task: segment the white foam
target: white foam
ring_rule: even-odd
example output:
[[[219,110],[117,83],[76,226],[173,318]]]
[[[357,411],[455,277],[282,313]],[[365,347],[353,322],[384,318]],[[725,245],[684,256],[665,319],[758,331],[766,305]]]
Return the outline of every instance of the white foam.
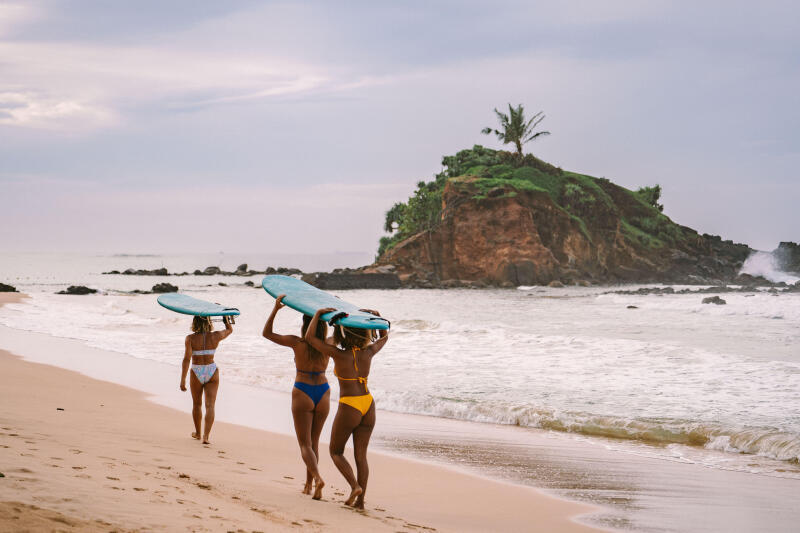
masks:
[[[792,284],[800,281],[800,277],[783,271],[779,267],[778,262],[774,255],[770,252],[754,251],[745,261],[741,269],[740,273],[755,276],[761,276],[775,283],[784,282],[788,284]]]

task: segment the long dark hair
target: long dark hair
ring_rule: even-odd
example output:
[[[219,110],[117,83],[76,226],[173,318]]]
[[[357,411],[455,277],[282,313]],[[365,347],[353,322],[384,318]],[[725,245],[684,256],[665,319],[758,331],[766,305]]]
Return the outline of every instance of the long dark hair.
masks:
[[[314,336],[324,341],[327,337],[327,323],[319,319]],[[309,359],[316,360],[323,358],[322,354],[308,343],[307,344]],[[304,339],[312,318],[307,315],[303,315],[303,322],[301,328],[301,333],[302,337]]]
[[[334,326],[334,340],[343,350],[361,349],[365,348],[373,339],[373,330],[359,329],[341,326]]]

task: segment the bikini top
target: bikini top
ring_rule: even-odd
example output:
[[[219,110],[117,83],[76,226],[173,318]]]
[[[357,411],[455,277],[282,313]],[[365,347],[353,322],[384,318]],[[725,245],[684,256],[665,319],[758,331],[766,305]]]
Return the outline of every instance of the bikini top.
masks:
[[[302,373],[307,374],[313,376],[321,375],[326,373],[326,370],[320,371],[310,371],[302,370],[296,367],[296,371]],[[304,339],[302,342],[306,342]]]
[[[358,376],[354,378],[346,378],[339,376],[334,366],[334,374],[339,380],[346,381],[357,381],[363,384],[367,393],[369,393],[367,388],[367,384],[368,378],[366,377]],[[359,348],[352,348],[354,367],[358,374],[358,369],[356,359],[356,351],[360,351]]]
[[[212,355],[216,354],[215,353],[216,349],[205,349],[205,332],[203,332],[203,349],[201,350],[193,350],[192,353],[193,356]]]

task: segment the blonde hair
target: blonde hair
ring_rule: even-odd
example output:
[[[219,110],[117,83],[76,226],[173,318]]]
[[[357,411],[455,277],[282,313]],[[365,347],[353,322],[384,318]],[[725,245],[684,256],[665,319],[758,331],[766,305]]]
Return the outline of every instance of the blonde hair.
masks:
[[[369,345],[373,338],[373,330],[359,329],[341,326],[334,326],[334,340],[341,348],[346,350],[357,349],[362,349]]]
[[[212,331],[213,327],[211,321],[209,317],[199,316],[194,316],[192,321],[191,330],[196,333],[208,333]]]

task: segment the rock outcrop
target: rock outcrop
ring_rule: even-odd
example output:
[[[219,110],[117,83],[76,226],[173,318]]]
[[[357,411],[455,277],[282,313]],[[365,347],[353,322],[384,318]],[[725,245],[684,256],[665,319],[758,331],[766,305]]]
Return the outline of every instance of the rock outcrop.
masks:
[[[325,290],[360,289],[396,289],[401,287],[400,280],[396,274],[390,273],[350,271],[346,272],[334,272],[330,273],[314,273],[303,275],[302,280],[318,288]]]
[[[441,285],[448,280],[477,281],[493,286],[546,284],[556,281],[566,284],[587,283],[657,282],[707,284],[720,284],[734,279],[751,250],[748,246],[723,240],[716,236],[699,234],[693,229],[676,224],[635,193],[605,179],[570,173],[536,160],[536,167],[514,166],[504,163],[488,167],[484,164],[470,169],[463,175],[441,179],[441,173],[434,184],[441,187],[441,211],[435,224],[388,247],[378,259],[376,266],[392,265],[405,286]],[[502,153],[476,147],[482,160]],[[507,175],[529,177],[494,178],[493,168],[501,168]]]
[[[154,285],[151,289],[153,293],[165,293],[178,292],[178,287],[174,285],[167,283],[161,283]]]
[[[0,292],[17,292],[16,288],[13,286],[2,283],[0,283]]]
[[[83,295],[94,294],[98,292],[96,289],[89,288],[85,286],[69,286],[66,290],[60,291],[56,294],[75,295]]]
[[[781,242],[778,247],[772,253],[778,263],[778,265],[783,271],[796,273],[800,273],[800,244],[792,242]]]

